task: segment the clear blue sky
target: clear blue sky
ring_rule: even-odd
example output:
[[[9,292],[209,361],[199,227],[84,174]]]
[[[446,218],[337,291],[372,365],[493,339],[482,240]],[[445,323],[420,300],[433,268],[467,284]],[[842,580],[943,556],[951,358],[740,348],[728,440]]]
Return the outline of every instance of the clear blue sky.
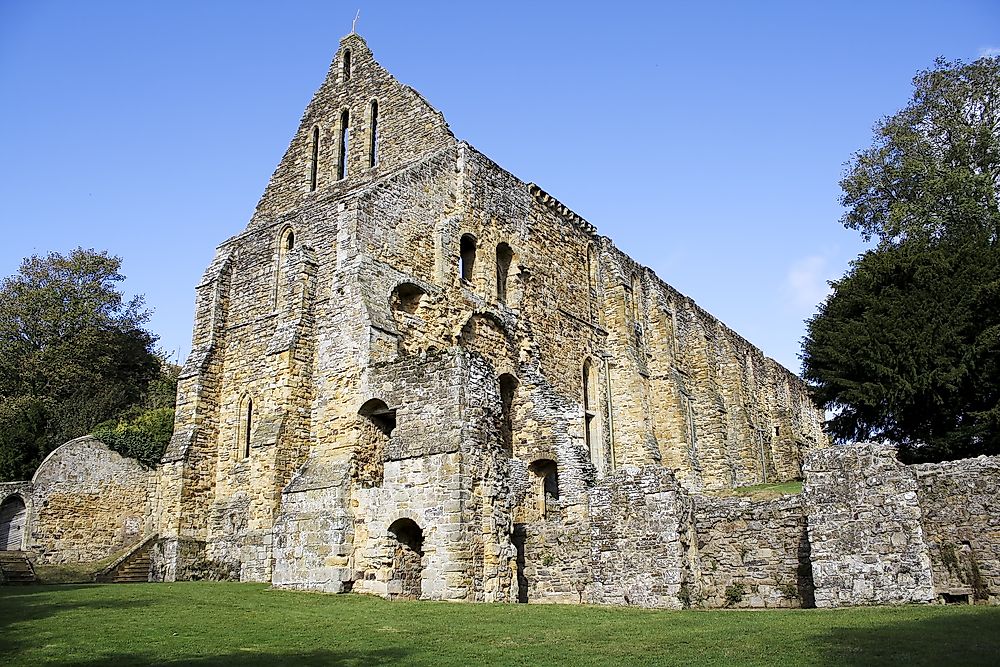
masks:
[[[598,227],[623,249],[785,365],[798,371],[799,340],[830,279],[840,276],[863,246],[856,234],[839,227],[838,182],[845,160],[870,142],[872,124],[909,100],[912,76],[939,55],[970,60],[1000,47],[1000,2],[789,2],[785,3],[547,2],[137,2],[0,0],[0,225],[0,275],[13,274],[24,256],[83,245],[123,256],[127,291],[146,294],[163,349],[188,354],[196,283],[218,244],[243,228],[358,7],[362,10],[358,29],[383,65],[443,112],[454,132],[524,180],[536,182]]]

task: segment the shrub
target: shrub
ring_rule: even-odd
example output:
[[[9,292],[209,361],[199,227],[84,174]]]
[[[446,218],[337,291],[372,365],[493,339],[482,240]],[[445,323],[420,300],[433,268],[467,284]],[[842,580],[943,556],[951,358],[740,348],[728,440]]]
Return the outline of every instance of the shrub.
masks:
[[[148,410],[134,409],[125,412],[119,419],[103,422],[94,428],[92,435],[123,456],[133,458],[148,466],[155,466],[162,457],[172,435],[174,419],[174,408],[162,407]]]
[[[744,585],[741,583],[735,583],[728,586],[725,590],[726,606],[731,606],[740,602],[742,599],[746,591]]]

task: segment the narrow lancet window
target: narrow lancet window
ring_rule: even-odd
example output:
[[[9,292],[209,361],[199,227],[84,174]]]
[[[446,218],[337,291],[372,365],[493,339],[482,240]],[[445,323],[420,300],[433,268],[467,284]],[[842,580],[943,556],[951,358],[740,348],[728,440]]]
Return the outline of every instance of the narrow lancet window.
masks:
[[[343,80],[346,81],[350,80],[351,76],[351,51],[348,49],[344,51],[342,64],[343,66]]]
[[[240,457],[246,460],[250,455],[250,451],[253,421],[253,403],[252,398],[248,396],[244,396],[240,405],[238,437],[238,442]]]
[[[474,275],[474,267],[476,256],[476,238],[469,234],[466,234],[461,237],[460,244],[460,274],[462,280],[471,283]]]
[[[368,164],[369,168],[376,167],[378,160],[378,103],[374,99],[371,103],[370,114],[370,127]]]
[[[347,176],[347,165],[349,142],[349,113],[346,109],[341,112],[339,135],[339,149],[337,171],[337,176],[338,180],[344,180]]]
[[[501,303],[507,303],[507,285],[510,266],[513,258],[513,253],[511,247],[506,243],[501,243],[497,246],[496,255],[497,300]]]
[[[597,397],[596,376],[592,362],[589,358],[584,361],[582,372],[583,390],[585,445],[592,462],[600,470],[602,466],[601,455],[601,445],[598,427]]]
[[[310,191],[315,191],[317,187],[318,167],[319,143],[319,128],[314,126],[312,134],[310,164]]]

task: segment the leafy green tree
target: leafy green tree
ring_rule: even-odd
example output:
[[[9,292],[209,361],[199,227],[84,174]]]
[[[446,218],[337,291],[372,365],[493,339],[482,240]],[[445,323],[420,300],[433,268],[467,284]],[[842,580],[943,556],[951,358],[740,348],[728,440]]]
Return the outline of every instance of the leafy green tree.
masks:
[[[126,301],[117,284],[125,279],[119,272],[121,260],[103,252],[79,248],[67,254],[51,253],[24,259],[18,273],[0,282],[0,474],[4,479],[29,477],[44,455],[67,440],[89,433],[97,424],[144,400],[150,385],[160,377],[161,362],[152,349],[157,337],[144,328],[149,315],[140,296]]]
[[[1000,451],[1000,208],[1000,58],[985,58],[970,64],[937,60],[933,69],[917,74],[913,98],[903,110],[877,124],[874,145],[854,156],[841,183],[846,211],[841,222],[878,244],[858,258],[809,322],[802,354],[804,373],[821,405],[835,413],[827,427],[836,440],[886,440],[900,444],[900,457],[907,461],[949,459]]]
[[[846,227],[860,231],[866,240],[874,238],[887,245],[909,239],[930,242],[947,234],[982,231],[995,243],[1000,229],[997,194],[1000,189],[1000,57],[990,57],[968,64],[937,59],[933,68],[919,73],[914,79],[914,96],[904,109],[876,124],[874,145],[855,154],[840,184],[844,193],[840,201],[847,209],[841,221]]]

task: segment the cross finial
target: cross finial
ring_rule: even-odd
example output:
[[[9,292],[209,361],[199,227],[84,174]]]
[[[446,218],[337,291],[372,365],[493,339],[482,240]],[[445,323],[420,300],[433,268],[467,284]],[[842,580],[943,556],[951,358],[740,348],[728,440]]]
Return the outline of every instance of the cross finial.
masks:
[[[352,22],[352,27],[351,34],[356,34],[356,24],[359,18],[360,14],[360,9],[358,9],[355,17],[353,21]]]

